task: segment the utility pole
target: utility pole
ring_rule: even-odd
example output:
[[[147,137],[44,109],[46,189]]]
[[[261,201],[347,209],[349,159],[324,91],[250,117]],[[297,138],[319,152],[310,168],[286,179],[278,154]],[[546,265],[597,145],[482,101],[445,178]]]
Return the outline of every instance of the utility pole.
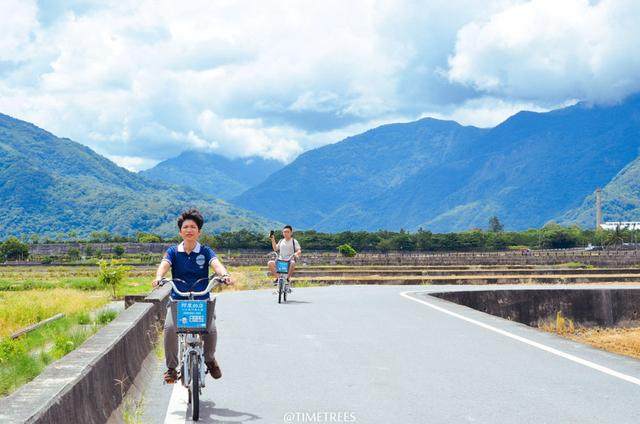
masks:
[[[601,188],[598,187],[595,192],[596,196],[596,231],[599,231],[601,229],[602,221],[602,202],[601,195],[602,197],[602,192]]]

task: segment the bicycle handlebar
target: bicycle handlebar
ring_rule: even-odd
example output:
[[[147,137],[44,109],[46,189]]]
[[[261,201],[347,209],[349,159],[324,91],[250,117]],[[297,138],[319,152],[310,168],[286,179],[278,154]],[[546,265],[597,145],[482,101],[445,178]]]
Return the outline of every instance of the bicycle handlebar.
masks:
[[[284,259],[280,257],[278,253],[274,251],[275,252],[270,252],[269,255],[275,255],[275,258],[279,260],[288,261],[289,261],[295,257],[295,253],[289,256],[288,258]]]
[[[214,276],[209,277],[200,279],[193,283],[192,286],[204,280],[209,280],[209,284],[203,291],[195,292],[191,291],[187,292],[183,292],[177,289],[176,285],[173,280],[185,283],[185,281],[177,278],[172,280],[165,278],[161,278],[159,285],[163,286],[168,283],[172,285],[172,290],[182,297],[201,296],[205,295],[211,292],[211,290],[221,284],[227,284],[224,279],[224,277]]]

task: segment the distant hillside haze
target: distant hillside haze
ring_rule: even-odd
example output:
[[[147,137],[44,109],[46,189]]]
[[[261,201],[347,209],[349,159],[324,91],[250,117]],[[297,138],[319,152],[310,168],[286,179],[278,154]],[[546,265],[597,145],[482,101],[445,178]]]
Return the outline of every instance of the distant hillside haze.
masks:
[[[602,201],[603,221],[640,221],[640,157],[628,165],[615,176],[602,190]],[[567,212],[558,220],[560,224],[576,223],[583,227],[591,227],[595,226],[596,219],[595,206],[595,192],[586,197],[580,206]]]
[[[248,189],[261,183],[271,174],[284,166],[282,162],[255,157],[230,159],[217,154],[197,151],[185,151],[178,156],[161,162],[151,169],[139,172],[144,177],[176,185],[187,186],[195,190],[212,195],[218,198],[227,199],[237,196]]]
[[[403,124],[386,125],[331,145],[307,152],[260,184],[234,199],[233,203],[268,217],[299,227],[324,231],[398,229],[414,230],[421,228],[439,232],[486,228],[490,216],[497,215],[507,229],[517,230],[541,226],[552,219],[571,223],[571,217],[585,226],[590,219],[578,218],[578,212],[573,213],[598,186],[605,186],[626,166],[637,158],[640,144],[640,96],[634,96],[619,104],[608,106],[592,106],[582,103],[545,113],[520,112],[496,127],[489,129],[462,126],[454,122],[429,119]],[[632,204],[639,198],[636,190],[625,202]]]
[[[179,212],[190,206],[199,207],[207,220],[204,229],[210,232],[239,229],[264,229],[273,227],[273,222],[209,196],[187,188],[180,189],[147,179],[120,167],[86,147],[68,139],[60,138],[29,123],[0,114],[0,201],[4,207],[0,218],[0,232],[3,236],[35,233],[42,234],[75,231],[80,235],[97,230],[107,230],[113,233],[126,235],[141,231],[148,231],[166,235],[175,235],[177,231],[175,220]]]

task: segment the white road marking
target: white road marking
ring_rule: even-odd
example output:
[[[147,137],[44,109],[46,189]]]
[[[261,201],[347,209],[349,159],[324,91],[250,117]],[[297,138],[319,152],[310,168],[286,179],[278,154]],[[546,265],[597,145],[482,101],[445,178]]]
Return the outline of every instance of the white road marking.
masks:
[[[417,302],[449,315],[476,325],[486,329],[542,350],[569,360],[574,362],[628,382],[640,386],[640,379],[619,372],[573,355],[545,345],[535,341],[525,338],[476,320],[448,310],[423,300],[410,296],[409,293],[424,293],[424,290],[410,291],[401,292],[400,295],[406,298]]]
[[[167,409],[164,423],[166,424],[185,423],[187,419],[188,397],[188,390],[182,386],[178,380],[174,385]]]

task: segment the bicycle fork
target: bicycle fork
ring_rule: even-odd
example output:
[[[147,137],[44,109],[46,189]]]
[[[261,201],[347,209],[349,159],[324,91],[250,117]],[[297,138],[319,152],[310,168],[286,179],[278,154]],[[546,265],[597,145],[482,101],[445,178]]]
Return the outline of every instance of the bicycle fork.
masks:
[[[200,388],[205,387],[205,374],[206,366],[204,360],[204,354],[202,345],[202,341],[196,334],[186,334],[182,343],[184,347],[182,351],[181,372],[182,386],[189,387],[191,380],[192,360],[198,361],[199,378]]]

